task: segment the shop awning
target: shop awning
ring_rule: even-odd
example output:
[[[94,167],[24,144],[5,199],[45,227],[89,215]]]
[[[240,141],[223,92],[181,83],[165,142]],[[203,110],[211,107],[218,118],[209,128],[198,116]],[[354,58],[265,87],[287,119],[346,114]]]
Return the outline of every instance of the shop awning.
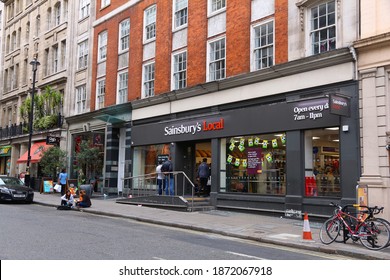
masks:
[[[105,122],[113,124],[117,124],[124,123],[125,121],[125,120],[117,116],[113,116],[108,114],[102,114],[93,118],[98,119]]]
[[[39,162],[42,156],[42,152],[51,146],[46,144],[46,142],[39,142],[32,144],[30,154],[31,158],[30,163],[35,163]],[[28,155],[28,151],[26,151],[17,161],[18,164],[27,162]]]

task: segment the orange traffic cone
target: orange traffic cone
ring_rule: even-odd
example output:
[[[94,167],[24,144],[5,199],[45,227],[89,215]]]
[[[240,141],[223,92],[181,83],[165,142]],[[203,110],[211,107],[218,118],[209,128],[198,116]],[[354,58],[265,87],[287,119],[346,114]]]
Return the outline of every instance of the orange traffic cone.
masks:
[[[313,241],[311,232],[308,218],[308,214],[305,212],[304,216],[303,231],[303,240],[308,241]]]

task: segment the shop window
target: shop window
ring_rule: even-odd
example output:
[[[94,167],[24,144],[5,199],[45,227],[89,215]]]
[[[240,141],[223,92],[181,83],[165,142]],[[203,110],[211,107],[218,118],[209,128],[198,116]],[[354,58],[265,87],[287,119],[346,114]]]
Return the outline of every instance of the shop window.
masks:
[[[133,176],[142,176],[148,174],[155,173],[159,157],[163,157],[164,158],[170,155],[170,144],[161,144],[159,145],[152,145],[146,146],[134,147],[133,170]]]
[[[338,126],[333,128],[328,128],[305,131],[305,196],[330,196],[341,197],[339,159],[340,159],[339,144],[339,130]]]
[[[221,191],[230,192],[250,193],[255,194],[284,195],[286,190],[285,178],[286,150],[286,137],[285,133],[246,136],[240,136],[222,139],[221,144],[221,152],[222,156],[221,163],[222,170],[221,179],[222,184]]]

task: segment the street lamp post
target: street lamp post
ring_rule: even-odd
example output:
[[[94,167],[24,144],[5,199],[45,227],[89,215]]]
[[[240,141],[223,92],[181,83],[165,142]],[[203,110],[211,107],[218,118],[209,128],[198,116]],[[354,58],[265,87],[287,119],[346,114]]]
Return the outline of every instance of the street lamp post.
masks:
[[[30,186],[30,173],[31,151],[33,127],[33,123],[34,103],[35,86],[36,80],[36,74],[37,68],[40,64],[35,56],[34,58],[30,63],[31,66],[32,64],[33,79],[32,84],[31,101],[31,105],[29,115],[29,133],[28,152],[27,161],[25,179],[25,184],[26,186]]]

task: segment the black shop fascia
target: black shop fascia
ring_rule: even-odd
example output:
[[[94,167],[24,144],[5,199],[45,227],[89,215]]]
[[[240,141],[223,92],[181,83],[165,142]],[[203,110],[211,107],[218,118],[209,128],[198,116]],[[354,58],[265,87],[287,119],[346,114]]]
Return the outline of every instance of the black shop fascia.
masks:
[[[340,126],[340,116],[330,112],[329,97],[324,97],[294,102],[274,103],[276,104],[254,106],[218,112],[211,115],[199,117],[193,116],[186,119],[164,121],[132,126],[132,142],[133,146],[149,145],[152,144],[202,140],[240,135],[245,135],[263,133],[271,133],[277,131],[284,131],[310,129],[322,127]]]

